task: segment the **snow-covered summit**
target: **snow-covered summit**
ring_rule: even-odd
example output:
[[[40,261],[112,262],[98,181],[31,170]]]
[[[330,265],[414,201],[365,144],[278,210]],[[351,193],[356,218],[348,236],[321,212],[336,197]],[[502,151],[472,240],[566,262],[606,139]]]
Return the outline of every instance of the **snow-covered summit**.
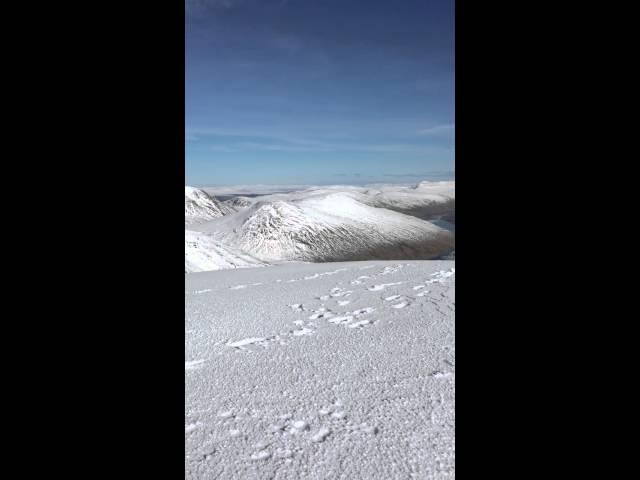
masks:
[[[451,233],[429,222],[393,211],[364,204],[347,193],[339,192],[323,193],[289,201],[258,202],[246,209],[211,221],[194,228],[209,234],[222,244],[231,245],[264,261],[286,261],[295,260],[325,262],[330,261],[373,259],[434,258],[447,253],[453,248],[454,239]]]
[[[251,206],[253,202],[249,198],[242,196],[237,196],[222,202],[226,205],[236,210],[240,210]]]
[[[202,190],[193,187],[185,186],[185,224],[192,224],[210,220],[214,218],[220,217],[233,212],[233,209],[219,201],[214,197],[209,195]]]

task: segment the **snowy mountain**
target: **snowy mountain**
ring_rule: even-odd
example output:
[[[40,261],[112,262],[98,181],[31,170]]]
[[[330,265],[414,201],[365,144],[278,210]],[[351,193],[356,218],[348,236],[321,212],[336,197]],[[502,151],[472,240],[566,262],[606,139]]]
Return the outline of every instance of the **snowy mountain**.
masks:
[[[312,187],[299,191],[270,194],[254,197],[237,197],[221,202],[203,191],[187,187],[185,197],[186,222],[189,229],[185,234],[185,270],[190,272],[258,265],[288,261],[320,262],[383,259],[425,259],[442,258],[452,252],[455,246],[455,182],[423,182],[412,186],[382,185],[367,187],[337,186]]]
[[[237,211],[248,207],[252,205],[253,203],[251,199],[246,197],[238,196],[224,201],[223,203]]]
[[[243,210],[194,227],[194,229],[209,234],[222,244],[232,245],[262,260],[271,262],[296,260],[320,262],[373,259],[434,258],[453,250],[454,240],[452,233],[423,220],[392,211],[363,204],[348,194],[331,192],[307,196],[301,200],[266,202],[259,202]]]
[[[381,184],[366,186],[330,186],[312,187],[292,192],[268,194],[252,198],[242,197],[244,203],[255,203],[261,201],[293,201],[300,200],[313,196],[334,193],[343,193],[364,204],[376,207],[385,208],[427,220],[444,219],[455,224],[455,181],[432,182],[425,181],[414,185]]]
[[[233,212],[233,209],[219,201],[202,190],[192,187],[185,186],[185,224],[188,225],[207,221]]]
[[[389,209],[427,220],[440,219],[455,223],[455,181],[445,182],[421,182],[414,186],[402,188],[384,188],[378,191],[369,191],[363,201],[371,205]]]

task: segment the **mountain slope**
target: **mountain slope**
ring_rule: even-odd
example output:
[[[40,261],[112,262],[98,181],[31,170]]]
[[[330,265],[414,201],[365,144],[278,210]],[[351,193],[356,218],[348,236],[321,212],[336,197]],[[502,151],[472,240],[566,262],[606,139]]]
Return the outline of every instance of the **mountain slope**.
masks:
[[[372,205],[390,209],[399,212],[427,220],[441,219],[455,224],[455,182],[421,182],[414,186],[405,188],[384,189],[370,196]]]
[[[223,245],[216,241],[209,235],[188,230],[185,230],[185,273],[236,268],[265,266],[265,263],[247,254],[238,251],[228,246]]]
[[[270,194],[252,198],[243,198],[243,204],[262,201],[268,202],[281,201],[293,202],[337,192],[351,197],[359,202],[370,206],[384,208],[420,218],[426,220],[445,220],[455,224],[455,181],[432,182],[424,181],[414,185],[374,185],[362,187],[358,186],[332,186],[312,187],[302,190],[291,192]]]
[[[253,202],[249,198],[241,196],[237,196],[222,202],[226,205],[236,210],[240,210],[251,206]]]
[[[289,201],[258,202],[241,211],[195,226],[194,230],[208,233],[221,244],[231,245],[265,261],[301,260],[318,262],[375,259],[424,259],[435,258],[451,251],[454,245],[453,234],[428,222],[390,210],[369,206],[357,200],[348,192],[325,191]]]
[[[219,201],[214,197],[209,195],[201,189],[185,186],[185,224],[189,225],[206,221],[232,213],[233,209]]]

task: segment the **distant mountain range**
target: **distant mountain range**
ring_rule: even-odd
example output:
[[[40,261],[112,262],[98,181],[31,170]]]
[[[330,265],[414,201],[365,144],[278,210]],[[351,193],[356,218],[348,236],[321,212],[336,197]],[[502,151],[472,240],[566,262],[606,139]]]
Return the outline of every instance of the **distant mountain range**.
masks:
[[[345,186],[313,187],[298,191],[249,197],[239,196],[222,202],[200,189],[185,186],[185,272],[266,265],[270,263],[288,261],[328,262],[337,261],[383,259],[425,259],[440,258],[453,254],[455,242],[455,182],[422,182],[412,187],[378,186],[374,188]]]

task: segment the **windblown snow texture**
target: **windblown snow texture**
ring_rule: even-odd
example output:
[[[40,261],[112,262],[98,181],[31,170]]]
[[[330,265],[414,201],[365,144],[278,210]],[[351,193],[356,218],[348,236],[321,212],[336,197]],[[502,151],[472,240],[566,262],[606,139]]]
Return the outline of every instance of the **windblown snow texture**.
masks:
[[[450,261],[371,261],[324,264],[287,264],[265,268],[196,273],[185,276],[185,471],[186,479],[324,479],[383,480],[417,478],[426,479],[454,478],[455,445],[454,414],[455,372],[455,263]]]

